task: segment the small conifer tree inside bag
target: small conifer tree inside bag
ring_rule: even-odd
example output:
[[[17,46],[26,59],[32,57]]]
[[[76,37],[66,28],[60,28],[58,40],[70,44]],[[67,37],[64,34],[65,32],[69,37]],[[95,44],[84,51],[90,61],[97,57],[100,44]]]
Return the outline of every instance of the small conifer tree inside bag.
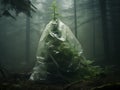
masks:
[[[85,59],[84,59],[82,54],[83,52],[82,48],[79,42],[71,31],[69,27],[66,25],[60,20],[56,18],[56,14],[54,11],[54,16],[53,20],[50,21],[46,26],[46,27],[43,32],[40,39],[38,47],[36,59],[37,59],[35,67],[34,67],[32,75],[30,77],[31,80],[38,81],[43,81],[41,80],[48,81],[69,81],[69,82],[77,80],[83,79],[92,75],[94,76],[98,73],[93,71],[97,68],[90,65],[91,63],[92,62]]]

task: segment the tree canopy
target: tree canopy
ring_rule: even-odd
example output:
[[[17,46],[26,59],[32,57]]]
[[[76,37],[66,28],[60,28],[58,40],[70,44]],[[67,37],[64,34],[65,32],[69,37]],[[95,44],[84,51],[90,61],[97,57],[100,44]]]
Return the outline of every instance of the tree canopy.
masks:
[[[20,14],[18,13],[23,13],[29,16],[31,16],[31,11],[35,12],[36,7],[32,4],[30,0],[0,0],[1,6],[2,6],[0,12],[0,16],[6,16],[14,18],[14,16],[11,12],[10,14],[10,11],[15,11],[16,15]]]

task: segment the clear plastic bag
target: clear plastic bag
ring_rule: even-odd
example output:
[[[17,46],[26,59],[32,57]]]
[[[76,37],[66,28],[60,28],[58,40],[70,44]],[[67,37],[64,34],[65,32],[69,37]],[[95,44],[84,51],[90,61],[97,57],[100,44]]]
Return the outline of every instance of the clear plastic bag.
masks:
[[[79,42],[76,38],[71,31],[68,26],[67,26],[62,22],[59,20],[51,20],[47,25],[41,36],[38,47],[37,54],[36,58],[37,60],[35,67],[34,67],[32,75],[30,77],[31,80],[37,81],[44,80],[46,81],[59,80],[57,81],[61,80],[72,81],[78,78],[79,78],[80,69],[83,67],[84,63],[84,59],[82,55],[83,50]]]

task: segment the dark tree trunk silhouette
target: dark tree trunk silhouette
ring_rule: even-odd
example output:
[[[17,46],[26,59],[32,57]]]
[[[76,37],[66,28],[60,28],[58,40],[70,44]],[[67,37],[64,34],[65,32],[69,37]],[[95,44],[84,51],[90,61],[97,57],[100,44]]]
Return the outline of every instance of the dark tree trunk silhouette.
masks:
[[[96,33],[95,20],[95,16],[96,18],[95,13],[95,2],[96,1],[92,0],[92,7],[93,19],[93,57],[95,60],[96,56],[96,38],[95,33]]]
[[[76,4],[76,0],[74,0],[74,18],[75,22],[74,20],[75,26],[75,34],[76,38],[78,38],[77,35],[77,16],[76,9],[77,11]]]
[[[103,33],[104,46],[105,54],[105,60],[109,60],[109,41],[108,43],[109,39],[108,41],[108,35],[107,22],[107,16],[106,12],[107,14],[106,4],[106,0],[99,0],[100,4],[101,14],[102,19]]]
[[[26,62],[29,63],[30,57],[30,17],[27,16],[26,19]]]
[[[105,54],[107,60],[110,60],[106,62],[110,62],[111,64],[120,62],[120,61],[118,61],[120,58],[119,53],[120,55],[120,43],[119,41],[120,35],[119,36],[120,31],[120,14],[119,10],[120,6],[120,0],[99,0],[101,8],[102,23],[103,25],[103,34],[104,44],[105,52],[106,56]]]
[[[114,60],[116,61],[112,61],[118,63],[116,64],[120,63],[119,58],[120,60],[120,55],[119,57],[120,53],[120,42],[119,41],[120,37],[119,33],[120,35],[120,11],[119,13],[120,7],[120,0],[112,0],[107,2],[109,2],[109,4],[108,4],[110,8],[109,11],[111,16],[109,17],[111,17],[112,25],[113,28],[112,29],[113,38],[114,42],[114,47],[115,51],[113,57],[114,55]]]

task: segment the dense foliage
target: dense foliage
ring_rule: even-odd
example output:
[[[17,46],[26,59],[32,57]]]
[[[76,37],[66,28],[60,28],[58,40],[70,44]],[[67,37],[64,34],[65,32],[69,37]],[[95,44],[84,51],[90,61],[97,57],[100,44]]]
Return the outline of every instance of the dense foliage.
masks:
[[[30,0],[1,0],[1,2],[0,2],[3,7],[0,13],[1,13],[1,17],[2,15],[6,16],[9,16],[13,18],[14,18],[14,14],[13,16],[12,13],[9,12],[14,11],[16,12],[16,16],[17,15],[22,12],[23,13],[24,13],[29,16],[31,16],[31,12],[30,14],[31,11],[35,12],[36,7],[32,4]]]
[[[87,79],[95,77],[101,73],[102,71],[102,69],[98,66],[94,66],[92,65],[92,61],[88,60],[87,60],[82,56],[84,55],[79,55],[79,51],[78,50],[77,51],[75,47],[71,46],[71,42],[70,44],[69,40],[64,41],[60,40],[52,35],[50,32],[46,38],[46,42],[45,40],[46,45],[45,46],[47,49],[46,57],[48,58],[45,59],[45,63],[47,67],[47,72],[51,73],[52,74],[57,76],[58,75],[63,79],[67,80],[68,81],[80,80]],[[54,26],[51,32],[55,34],[59,37],[61,37],[61,33],[56,26]],[[53,77],[52,75],[50,78]]]

